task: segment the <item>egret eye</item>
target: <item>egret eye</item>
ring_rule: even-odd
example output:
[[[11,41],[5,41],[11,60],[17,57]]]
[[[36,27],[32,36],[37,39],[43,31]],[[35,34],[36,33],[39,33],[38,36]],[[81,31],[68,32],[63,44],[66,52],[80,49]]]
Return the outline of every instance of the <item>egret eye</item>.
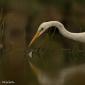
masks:
[[[43,31],[45,29],[43,28],[42,27],[40,31]]]

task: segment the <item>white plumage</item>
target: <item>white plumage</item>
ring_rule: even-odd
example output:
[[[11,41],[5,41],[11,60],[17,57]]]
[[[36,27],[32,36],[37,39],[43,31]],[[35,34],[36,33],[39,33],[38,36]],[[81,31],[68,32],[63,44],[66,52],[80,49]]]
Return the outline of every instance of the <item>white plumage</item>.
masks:
[[[61,34],[65,37],[70,39],[78,41],[83,42],[85,43],[85,32],[79,33],[74,33],[70,32],[67,30],[65,28],[63,24],[57,21],[48,21],[50,22],[46,22],[42,23],[38,29],[38,30],[40,33],[41,35],[43,33],[48,29],[53,26],[57,27],[60,33]],[[43,27],[43,31],[42,29]]]
[[[65,29],[64,25],[58,21],[47,21],[49,22],[45,22],[40,25],[37,31],[37,32],[32,40],[29,45],[29,46],[41,35],[48,29],[53,26],[54,26],[59,30],[60,34],[69,39],[70,39],[84,43],[85,43],[85,32],[79,33],[75,33],[69,32],[69,31]]]

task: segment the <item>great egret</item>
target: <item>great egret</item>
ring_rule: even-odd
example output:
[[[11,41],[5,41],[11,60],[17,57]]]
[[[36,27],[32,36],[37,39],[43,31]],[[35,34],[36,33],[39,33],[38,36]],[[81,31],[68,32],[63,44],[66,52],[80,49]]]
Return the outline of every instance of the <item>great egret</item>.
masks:
[[[73,85],[85,85],[85,80],[84,82],[85,78],[85,68],[84,70],[85,64],[83,65],[84,64],[78,65],[71,65],[73,66],[68,65],[69,67],[62,68],[61,64],[60,66],[59,64],[60,69],[56,72],[59,72],[57,76],[57,74],[54,76],[52,77],[48,75],[46,71],[43,71],[36,66],[36,65],[29,61],[29,63],[31,67],[35,73],[39,81],[42,85],[70,85],[68,84]],[[70,39],[81,42],[85,43],[85,37],[84,39],[85,33],[85,32],[81,33],[74,33],[70,32],[67,30],[65,28],[63,24],[57,21],[48,21],[50,22],[45,22],[40,25],[37,31],[37,32],[32,40],[29,45],[30,47],[34,41],[44,33],[51,28],[52,28],[53,29],[58,29],[60,34],[69,39]],[[33,58],[32,51],[29,53],[29,57],[32,58]],[[57,59],[56,60],[61,57],[59,55],[55,55],[56,57]],[[53,59],[54,55],[53,55],[51,55]],[[53,49],[52,53],[49,54],[53,54],[53,50],[54,51]],[[54,28],[51,27],[56,27]],[[56,49],[55,51],[57,52]],[[56,46],[55,48],[57,48]],[[60,62],[62,62],[61,60]],[[56,67],[57,69],[57,66]]]
[[[30,43],[29,45],[30,47],[32,43],[41,35],[47,30],[49,30],[49,28],[53,27],[53,26],[59,30],[60,34],[61,34],[65,37],[69,39],[70,39],[84,43],[85,43],[85,32],[79,33],[75,33],[69,32],[69,31],[65,29],[64,25],[58,21],[47,21],[49,22],[45,22],[40,25],[34,37]]]

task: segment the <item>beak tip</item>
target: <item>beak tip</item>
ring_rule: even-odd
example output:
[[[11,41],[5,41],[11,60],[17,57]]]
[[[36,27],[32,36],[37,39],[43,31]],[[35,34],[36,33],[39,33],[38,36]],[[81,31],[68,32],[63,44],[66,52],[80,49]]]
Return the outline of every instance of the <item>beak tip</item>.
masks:
[[[28,47],[30,47],[33,43],[39,36],[39,34],[41,33],[37,32],[34,37],[29,44]]]
[[[33,43],[39,36],[39,33],[37,32],[34,37],[29,44],[28,47],[30,47]]]

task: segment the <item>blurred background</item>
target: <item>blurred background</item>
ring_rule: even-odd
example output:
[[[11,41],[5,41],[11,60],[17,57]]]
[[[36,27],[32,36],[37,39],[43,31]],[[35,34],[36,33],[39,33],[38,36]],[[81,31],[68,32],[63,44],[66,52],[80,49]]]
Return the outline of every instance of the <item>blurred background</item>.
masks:
[[[27,54],[29,51],[28,45],[30,41],[35,33],[38,27],[42,22],[56,20],[62,22],[69,31],[74,32],[81,32],[85,31],[85,0],[0,0],[0,81],[0,85],[9,85],[5,83],[1,83],[3,81],[13,81],[16,83],[11,83],[11,85],[40,85],[37,77],[30,66],[28,62],[29,59],[28,58]],[[53,43],[51,39],[50,42],[47,37],[44,34],[44,38],[42,35],[41,39],[38,40],[32,48],[34,51],[34,58],[29,60],[34,64],[36,70],[37,67],[40,70],[38,71],[43,71],[50,74],[54,75],[56,74],[57,76],[56,69],[57,71],[59,67],[60,68],[72,65],[83,63],[85,62],[85,45],[71,40],[65,39],[63,37],[63,40],[66,42],[62,42],[62,38],[61,36],[58,36],[58,37],[57,41],[53,41]],[[63,48],[66,50],[62,51],[62,49]],[[54,57],[51,56],[55,55],[54,56]],[[48,49],[51,48],[53,49]],[[44,85],[46,84],[41,84]]]

